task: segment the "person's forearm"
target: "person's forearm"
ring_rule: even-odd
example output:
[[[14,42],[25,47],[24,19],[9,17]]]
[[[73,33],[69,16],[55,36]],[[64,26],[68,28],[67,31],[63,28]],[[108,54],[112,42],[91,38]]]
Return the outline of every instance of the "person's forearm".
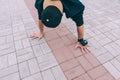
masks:
[[[41,20],[39,20],[39,29],[41,33],[44,33],[44,26]]]

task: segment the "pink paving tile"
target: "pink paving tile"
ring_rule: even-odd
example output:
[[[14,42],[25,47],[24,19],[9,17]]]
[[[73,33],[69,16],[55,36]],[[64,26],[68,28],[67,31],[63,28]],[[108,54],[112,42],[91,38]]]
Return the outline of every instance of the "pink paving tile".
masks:
[[[46,41],[55,40],[53,39],[59,38],[59,35],[54,31],[56,30],[51,30],[53,31],[49,31],[45,33],[45,37]]]
[[[66,77],[67,75],[68,80],[72,80],[77,77],[83,74],[84,73],[85,73],[84,69],[80,66],[76,66],[78,67],[73,68],[70,70],[65,72]]]
[[[70,33],[71,33],[65,26],[61,24],[59,28],[56,29],[56,33],[57,32],[60,37],[61,35],[61,37],[66,35]]]
[[[65,71],[70,70],[70,69],[75,67],[79,65],[79,64],[77,60],[73,58],[74,59],[72,59],[61,64],[60,65],[63,71]]]
[[[76,39],[75,41],[74,37],[71,37],[71,34],[67,34],[67,35],[61,37],[61,38],[63,41],[64,45],[68,46],[76,43]]]
[[[90,75],[90,78],[91,76],[93,80],[94,80],[106,74],[107,72],[103,66],[98,66],[100,67],[97,67],[89,71],[88,70],[88,74]]]
[[[58,49],[64,47],[64,44],[62,39],[60,38],[58,38],[47,42],[49,46],[52,50]]]
[[[77,59],[82,66],[85,70],[86,71],[87,71],[93,68],[92,66],[84,56],[81,56],[77,58]]]
[[[114,78],[108,73],[96,79],[97,80],[115,80],[115,78]]]
[[[92,80],[88,75],[87,73],[84,74],[72,80]]]
[[[87,53],[86,55],[85,53],[85,56],[87,59],[92,65],[94,67],[101,65],[99,61],[95,58],[96,57],[91,54],[91,53]]]
[[[72,54],[68,48],[66,47],[61,47],[61,48],[54,50],[53,49],[53,54],[54,54],[58,62],[61,63],[74,58]]]

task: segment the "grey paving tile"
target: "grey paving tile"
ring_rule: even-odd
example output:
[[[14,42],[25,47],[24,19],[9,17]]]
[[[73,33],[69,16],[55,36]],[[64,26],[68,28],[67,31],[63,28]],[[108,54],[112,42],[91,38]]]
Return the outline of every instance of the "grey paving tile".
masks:
[[[30,73],[32,74],[36,73],[40,71],[39,68],[38,62],[37,62],[35,58],[34,59],[28,60],[29,67],[30,69]]]
[[[103,54],[97,57],[97,58],[102,64],[106,62],[108,62],[114,58],[111,54],[108,53],[110,52],[107,52]]]
[[[57,65],[58,65],[58,64],[55,58],[52,54],[53,53],[48,53],[50,54],[43,55],[37,58],[39,65],[41,71],[48,69]]]
[[[4,49],[0,50],[0,56],[14,52],[15,52],[15,50],[14,46],[11,46],[11,47]]]
[[[0,78],[0,80],[20,80],[19,73],[17,72],[18,73],[14,73],[9,75],[2,78]]]
[[[29,47],[30,47],[30,44],[29,39],[25,38],[27,39],[22,39],[22,43],[24,48]]]
[[[57,67],[54,67],[51,69],[53,74],[54,75],[56,80],[67,80],[67,79],[64,74],[60,67],[59,66],[55,66]]]
[[[6,42],[6,36],[2,36],[1,38],[0,36],[0,44],[5,44]]]
[[[47,53],[51,52],[51,50],[48,45],[47,43],[43,43],[41,44],[40,45],[41,49],[43,52],[43,54],[47,54]]]
[[[42,72],[43,79],[46,80],[55,80],[54,76],[51,71],[50,69],[47,70]]]
[[[31,47],[29,47],[19,50],[16,51],[18,57],[19,56],[24,55],[28,53],[33,52]]]
[[[0,78],[8,75],[13,73],[18,72],[18,66],[17,65],[13,65],[13,66],[8,67],[4,69],[1,69],[0,72]]]
[[[1,56],[0,59],[0,69],[6,68],[8,65],[7,55],[3,56]]]
[[[8,56],[8,64],[9,66],[17,64],[16,53],[11,53],[9,54],[8,54],[7,58]]]
[[[19,41],[15,41],[15,49],[18,50],[23,49],[23,45],[21,40],[17,40]]]
[[[106,63],[102,65],[116,78],[114,79],[119,79],[120,78],[119,74],[120,76],[120,72],[109,62]]]
[[[24,63],[20,63],[19,66],[20,77],[23,78],[24,78],[30,75],[29,66],[28,68],[28,63],[26,62],[22,62]]]
[[[110,53],[115,57],[119,55],[119,54],[116,50],[116,48],[115,50],[113,46],[112,48],[112,45],[109,44],[109,45],[104,46],[104,47],[108,52],[109,50],[109,54]],[[116,45],[113,45],[114,46]]]
[[[117,67],[117,71],[118,69],[120,73],[120,63],[117,59],[113,59],[112,61],[111,59],[111,62],[116,69]]]
[[[22,31],[23,32],[18,32],[12,35],[14,35],[14,40],[20,40],[26,38],[27,38],[27,37],[26,33]]]
[[[12,42],[14,41],[13,36],[14,35],[10,35],[6,36],[6,41],[7,43]]]
[[[23,62],[27,60],[31,59],[35,57],[33,53],[34,52],[30,52],[21,56],[17,57],[18,63]]]
[[[36,57],[40,57],[38,56],[43,55],[42,49],[41,49],[40,45],[35,45],[34,47],[33,45],[33,50]]]
[[[37,74],[32,75],[21,80],[43,80],[41,76],[41,73],[37,73]]]

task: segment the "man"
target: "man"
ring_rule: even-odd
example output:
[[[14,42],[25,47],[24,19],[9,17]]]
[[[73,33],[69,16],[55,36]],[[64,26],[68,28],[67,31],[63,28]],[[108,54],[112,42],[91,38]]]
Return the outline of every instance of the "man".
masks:
[[[83,23],[84,25],[83,17],[84,5],[78,0],[36,0],[35,5],[36,9],[38,10],[39,20],[39,26],[40,32],[32,34],[31,37],[32,38],[37,38],[41,39],[43,37],[44,33],[44,24],[47,27],[51,28],[55,28],[56,27],[60,24],[63,12],[65,12],[67,18],[70,18],[76,23],[78,35],[78,41],[75,47],[78,48],[76,47],[80,47],[81,51],[84,52],[89,52],[88,48],[85,46],[89,43],[87,41],[83,39],[84,33],[84,28]]]

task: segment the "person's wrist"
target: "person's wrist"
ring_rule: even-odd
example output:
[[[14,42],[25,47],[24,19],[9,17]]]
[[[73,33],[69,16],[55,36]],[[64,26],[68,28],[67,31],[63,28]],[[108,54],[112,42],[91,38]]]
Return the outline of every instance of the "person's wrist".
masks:
[[[78,38],[78,42],[83,46],[87,45],[88,43],[88,41],[83,39],[83,38],[79,39]]]

